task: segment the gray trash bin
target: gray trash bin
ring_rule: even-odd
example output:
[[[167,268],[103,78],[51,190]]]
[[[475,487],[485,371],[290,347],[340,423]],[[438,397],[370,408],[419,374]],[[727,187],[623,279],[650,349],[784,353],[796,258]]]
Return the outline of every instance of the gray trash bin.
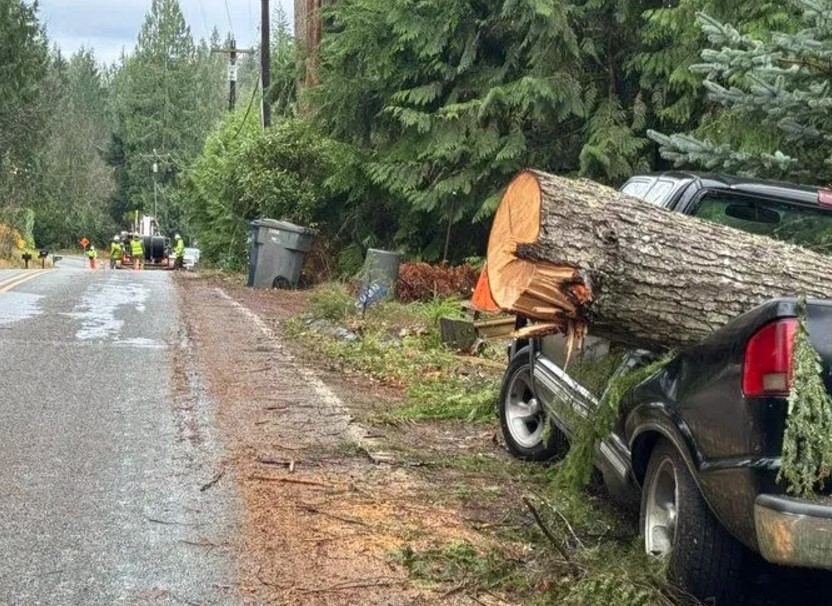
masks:
[[[250,253],[248,286],[261,289],[278,288],[287,288],[298,284],[305,256],[312,246],[318,231],[287,222],[268,219],[260,219],[251,223]]]
[[[379,298],[392,299],[395,295],[400,263],[400,254],[395,252],[372,249],[368,249],[364,267],[361,274],[362,292],[362,299],[366,298],[373,299]]]

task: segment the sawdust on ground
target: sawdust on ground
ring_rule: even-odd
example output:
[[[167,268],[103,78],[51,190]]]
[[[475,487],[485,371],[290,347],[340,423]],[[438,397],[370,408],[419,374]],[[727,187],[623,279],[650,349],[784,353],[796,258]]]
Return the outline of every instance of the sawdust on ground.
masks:
[[[487,592],[476,595],[417,582],[396,561],[394,554],[403,547],[424,548],[461,540],[486,549],[495,539],[477,529],[497,524],[506,513],[501,507],[479,508],[452,496],[465,483],[493,484],[495,479],[426,466],[420,461],[392,461],[376,455],[394,443],[436,454],[486,451],[499,457],[491,427],[425,423],[366,429],[359,422],[381,403],[395,401],[400,394],[356,377],[344,377],[311,352],[299,350],[283,336],[279,323],[305,308],[303,293],[256,292],[187,274],[176,280],[186,315],[186,327],[196,365],[204,372],[205,388],[212,401],[228,459],[224,475],[238,484],[244,506],[240,562],[240,592],[246,604],[360,605],[459,604],[507,604],[504,598]]]

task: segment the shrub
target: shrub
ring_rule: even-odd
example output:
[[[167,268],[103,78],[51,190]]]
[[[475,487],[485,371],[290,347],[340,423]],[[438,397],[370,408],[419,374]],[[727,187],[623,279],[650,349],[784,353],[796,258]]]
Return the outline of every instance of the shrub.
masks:
[[[320,287],[312,291],[309,298],[310,304],[310,313],[313,318],[335,321],[343,320],[356,312],[355,299],[350,293],[347,287],[341,284],[328,284]]]
[[[26,247],[31,249],[35,248],[34,232],[35,218],[35,214],[33,210],[26,208],[4,208],[0,210],[0,222],[17,232],[24,241]],[[23,248],[23,246],[18,246],[18,248]]]
[[[26,244],[25,240],[19,231],[5,224],[0,223],[0,258],[9,259],[26,248]]]
[[[477,276],[476,270],[469,265],[462,265],[455,267],[437,266],[424,263],[404,263],[400,269],[397,290],[398,298],[404,302],[423,301],[429,301],[435,299],[446,299],[452,297],[470,297],[476,284]]]

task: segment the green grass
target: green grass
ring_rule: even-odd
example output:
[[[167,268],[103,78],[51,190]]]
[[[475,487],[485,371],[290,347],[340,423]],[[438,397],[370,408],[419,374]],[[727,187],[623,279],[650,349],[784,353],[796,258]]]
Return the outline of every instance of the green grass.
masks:
[[[570,561],[566,562],[548,545],[535,543],[533,552],[516,545],[511,549],[496,547],[481,549],[466,541],[454,541],[440,547],[418,549],[408,546],[391,554],[391,559],[402,566],[425,588],[439,590],[457,588],[475,595],[483,591],[494,591],[509,597],[513,602],[530,606],[673,606],[684,602],[664,581],[662,563],[641,554],[638,546],[604,544],[570,552]]]
[[[402,304],[394,302],[386,302],[372,308],[363,317],[355,308],[354,299],[343,284],[321,286],[310,295],[309,318],[324,319],[354,331],[361,338],[352,342],[321,335],[310,330],[300,318],[286,323],[287,332],[310,345],[314,344],[328,357],[351,369],[363,372],[390,385],[402,387],[405,397],[404,404],[388,412],[390,418],[406,420],[459,420],[471,422],[481,422],[492,419],[499,383],[499,376],[464,370],[460,358],[441,344],[438,325],[440,317],[461,315],[459,302],[443,300],[425,303]]]
[[[529,606],[563,605],[568,606],[669,606],[674,603],[664,579],[663,563],[644,557],[634,523],[604,501],[580,491],[565,489],[556,479],[560,465],[550,466],[530,464],[482,453],[430,460],[430,453],[408,453],[408,458],[443,468],[490,478],[489,484],[498,485],[492,496],[501,503],[510,502],[504,522],[492,531],[499,544],[484,549],[464,540],[417,550],[412,544],[392,554],[392,558],[407,569],[422,587],[441,591],[456,590],[468,592],[491,591],[508,596],[512,602]],[[344,366],[403,389],[405,403],[383,414],[385,420],[459,420],[471,422],[492,422],[500,378],[498,370],[483,371],[465,364],[461,358],[441,345],[438,327],[439,317],[460,315],[459,302],[443,301],[405,305],[392,302],[373,307],[362,317],[345,285],[329,285],[312,292],[308,317],[324,319],[353,331],[360,339],[350,342],[312,332],[301,318],[286,324],[287,332]],[[578,361],[574,370],[586,385],[596,391],[602,390],[621,359],[613,355],[597,364],[584,366]],[[566,563],[520,502],[521,494],[506,496],[520,487],[541,492],[532,498],[547,529],[570,554]],[[480,488],[462,484],[448,489],[448,495],[481,503],[488,498]],[[505,355],[497,348],[491,349],[495,358]],[[414,541],[424,538],[418,533],[408,539]]]
[[[406,568],[412,577],[421,581],[428,587],[437,587],[444,584],[464,585],[479,589],[504,589],[510,587],[527,589],[527,580],[522,570],[502,553],[496,549],[484,551],[479,550],[469,542],[455,541],[442,547],[422,550],[416,550],[408,546],[392,554],[392,559]]]
[[[390,556],[426,587],[438,590],[456,588],[475,594],[482,591],[493,591],[508,597],[512,602],[529,606],[565,605],[570,606],[669,606],[685,603],[664,581],[664,562],[644,556],[641,544],[629,527],[611,518],[604,507],[580,495],[551,495],[541,502],[533,499],[549,532],[568,554],[568,562],[552,545],[525,509],[510,512],[506,526],[498,535],[503,539],[497,546],[482,549],[466,541],[453,541],[441,546],[419,549],[409,545]]]
[[[402,419],[417,420],[433,419],[438,420],[462,420],[470,422],[482,422],[494,420],[494,406],[499,392],[499,380],[495,378],[476,380],[454,376],[440,380],[421,380],[408,387],[406,394],[407,404],[394,412],[394,416]]]
[[[310,308],[310,313],[313,317],[335,321],[344,320],[356,314],[355,298],[350,295],[345,285],[334,283],[321,286],[312,291],[309,298]]]

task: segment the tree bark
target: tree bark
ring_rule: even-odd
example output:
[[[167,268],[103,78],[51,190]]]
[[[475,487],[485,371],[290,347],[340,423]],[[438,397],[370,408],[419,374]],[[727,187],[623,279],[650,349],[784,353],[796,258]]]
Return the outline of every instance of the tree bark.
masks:
[[[489,242],[488,271],[493,298],[502,309],[555,325],[559,330],[584,329],[631,345],[661,350],[686,346],[703,338],[741,314],[771,298],[803,296],[832,299],[832,259],[795,246],[662,209],[590,181],[576,181],[530,170],[520,173],[508,187],[496,215]]]

